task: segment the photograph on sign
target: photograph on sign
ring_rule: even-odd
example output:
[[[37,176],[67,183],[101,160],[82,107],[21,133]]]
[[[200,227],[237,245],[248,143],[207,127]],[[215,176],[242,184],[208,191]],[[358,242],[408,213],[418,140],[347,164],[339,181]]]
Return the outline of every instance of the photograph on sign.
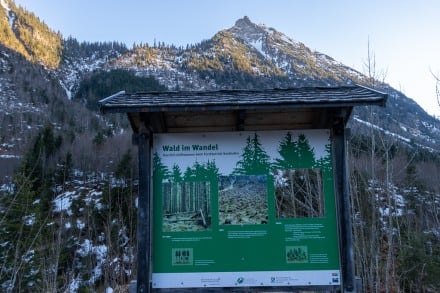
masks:
[[[162,230],[165,232],[192,231],[197,231],[210,229],[211,225],[210,221],[211,217],[211,190],[209,181],[197,181],[195,182],[166,182],[162,183],[162,194],[163,208],[162,212],[163,218],[162,222],[163,224]]]
[[[232,175],[230,176],[219,176],[218,200],[219,210],[219,225],[234,225],[267,224],[268,218],[267,195],[267,180],[265,175]]]
[[[288,218],[311,217],[324,217],[324,207],[323,186],[321,169],[317,168],[311,169],[300,169],[276,170],[274,171],[275,191],[275,202],[277,218]]]
[[[340,269],[330,132],[325,130],[245,131],[240,132],[155,134],[153,140],[152,172],[153,176],[153,272],[152,279],[154,288],[226,287],[257,286],[319,286],[340,285]]]

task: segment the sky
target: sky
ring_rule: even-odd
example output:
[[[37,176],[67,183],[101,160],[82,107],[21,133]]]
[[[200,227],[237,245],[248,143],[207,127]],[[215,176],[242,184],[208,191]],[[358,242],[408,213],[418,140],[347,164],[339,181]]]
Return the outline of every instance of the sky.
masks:
[[[440,107],[437,103],[434,74],[440,76],[440,1],[436,0],[283,0],[128,0],[120,1],[104,0],[15,0],[15,3],[34,13],[53,30],[58,31],[66,38],[71,36],[80,41],[116,41],[125,43],[130,49],[134,43],[144,43],[153,44],[158,42],[177,45],[195,44],[211,38],[218,31],[232,27],[238,19],[247,16],[255,23],[271,27],[304,44],[313,50],[326,54],[338,61],[366,74],[365,64],[368,58],[368,50],[374,58],[376,72],[384,81],[414,100],[430,114],[440,118]]]

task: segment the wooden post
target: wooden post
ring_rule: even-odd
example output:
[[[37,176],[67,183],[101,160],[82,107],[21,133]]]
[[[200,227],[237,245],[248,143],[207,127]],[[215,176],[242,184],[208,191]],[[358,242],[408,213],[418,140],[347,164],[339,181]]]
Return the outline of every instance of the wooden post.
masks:
[[[151,237],[152,226],[151,187],[151,135],[148,131],[144,131],[138,134],[139,180],[138,208],[137,223],[137,293],[144,293],[151,292],[151,246],[152,248]]]
[[[349,179],[348,174],[346,140],[345,124],[342,118],[337,120],[337,122],[333,130],[334,138],[335,165],[336,181],[336,190],[338,211],[340,248],[341,260],[342,280],[343,292],[356,292],[355,281],[354,256],[352,242],[352,226],[350,214],[351,212],[351,208],[349,190]]]

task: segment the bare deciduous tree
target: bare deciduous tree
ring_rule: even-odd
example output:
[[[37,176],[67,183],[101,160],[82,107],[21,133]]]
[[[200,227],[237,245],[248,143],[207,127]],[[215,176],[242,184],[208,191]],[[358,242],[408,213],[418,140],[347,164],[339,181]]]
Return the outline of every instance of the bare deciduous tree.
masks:
[[[440,107],[440,78],[439,76],[435,74],[431,71],[431,73],[435,79],[436,83],[436,92],[437,102]]]

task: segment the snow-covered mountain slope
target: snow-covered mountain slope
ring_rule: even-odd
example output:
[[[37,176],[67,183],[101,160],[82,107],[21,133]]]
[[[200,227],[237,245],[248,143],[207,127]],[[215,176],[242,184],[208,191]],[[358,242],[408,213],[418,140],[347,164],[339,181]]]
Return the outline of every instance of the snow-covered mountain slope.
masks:
[[[55,78],[60,80],[60,83],[65,90],[68,97],[71,99],[78,89],[79,82],[93,71],[107,69],[108,62],[113,59],[121,56],[127,50],[125,46],[121,44],[112,42],[106,43],[80,43],[75,39],[71,37],[63,41],[63,60],[58,68],[53,71]]]
[[[71,37],[63,41],[62,60],[55,69],[47,69],[46,77],[57,84],[64,92],[60,97],[67,99],[74,98],[83,79],[97,71],[117,69],[127,69],[139,76],[152,76],[171,90],[194,90],[240,88],[273,88],[307,86],[320,86],[356,84],[369,85],[369,79],[364,75],[324,54],[310,49],[304,44],[289,37],[273,28],[253,23],[247,16],[236,21],[235,25],[217,33],[210,39],[202,41],[198,44],[179,48],[163,44],[154,46],[146,44],[136,46],[129,50],[124,46],[116,43],[80,43]],[[412,100],[386,84],[377,82],[376,89],[389,93],[388,105],[386,109],[373,109],[376,123],[384,123],[378,126],[416,143],[438,151],[440,143],[440,122],[429,115]],[[4,70],[0,75],[5,85],[2,91],[14,91],[15,81],[7,83]],[[370,114],[361,109],[354,112],[360,120],[369,121]],[[9,14],[5,4],[7,0],[3,0],[2,10]],[[14,93],[5,95],[0,100],[4,103],[6,96],[18,96]],[[2,56],[3,63],[8,62],[7,54]]]
[[[304,44],[294,40],[272,28],[252,23],[248,16],[238,20],[233,27],[219,32],[210,39],[185,49],[168,46],[152,47],[145,45],[129,51],[118,58],[111,60],[106,68],[122,68],[132,70],[139,75],[152,75],[170,89],[200,90],[207,89],[291,87],[302,86],[324,86],[354,84],[371,85],[370,78],[322,53],[311,50]],[[373,109],[375,120],[378,126],[400,135],[408,140],[436,151],[440,151],[440,121],[429,115],[416,103],[405,95],[386,84],[375,81],[374,88],[389,94],[388,106],[384,109]],[[371,113],[359,108],[355,114],[367,122]]]

